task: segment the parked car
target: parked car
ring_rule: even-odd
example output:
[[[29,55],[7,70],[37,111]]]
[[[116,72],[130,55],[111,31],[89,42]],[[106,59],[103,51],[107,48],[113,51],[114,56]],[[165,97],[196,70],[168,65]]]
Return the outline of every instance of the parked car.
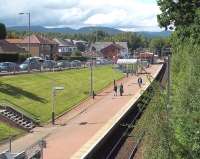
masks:
[[[57,68],[57,63],[53,60],[45,60],[43,63],[43,68],[46,69],[50,69]]]
[[[0,64],[0,72],[4,71],[9,72],[19,71],[19,67],[16,63],[10,62],[3,62],[1,63]]]
[[[67,68],[71,67],[71,66],[70,62],[65,60],[62,60],[57,62],[57,67],[61,69],[62,68]]]
[[[26,61],[19,66],[21,70],[28,70],[30,67],[30,70],[35,69],[40,70],[41,68],[41,63],[36,59],[27,59]]]
[[[75,60],[71,62],[71,67],[81,67],[81,61],[77,60]]]

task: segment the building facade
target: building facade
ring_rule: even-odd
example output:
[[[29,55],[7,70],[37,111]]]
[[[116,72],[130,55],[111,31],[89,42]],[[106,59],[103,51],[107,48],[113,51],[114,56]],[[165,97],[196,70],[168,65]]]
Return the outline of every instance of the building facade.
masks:
[[[73,52],[77,51],[77,49],[76,45],[74,45],[73,41],[63,40],[55,38],[52,40],[58,44],[58,48],[57,52],[58,50],[58,55],[62,57],[65,56],[70,56]]]
[[[30,38],[30,53],[32,57],[35,56],[41,57],[45,59],[53,59],[54,57],[57,53],[58,48],[58,44],[52,40],[49,39],[43,36],[35,35],[31,35]],[[29,37],[27,36],[21,41],[20,46],[26,50],[28,53],[29,51]]]

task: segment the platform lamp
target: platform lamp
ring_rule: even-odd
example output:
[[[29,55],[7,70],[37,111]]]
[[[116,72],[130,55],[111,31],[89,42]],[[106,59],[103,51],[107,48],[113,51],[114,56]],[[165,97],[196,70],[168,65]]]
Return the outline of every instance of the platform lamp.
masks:
[[[54,126],[55,122],[55,101],[56,91],[59,91],[64,90],[64,87],[53,87],[52,90],[52,123]]]
[[[28,15],[28,38],[29,36],[28,43],[28,49],[29,55],[31,55],[30,44],[30,38],[31,34],[30,36],[31,32],[30,34],[31,21],[30,23],[31,19],[31,15],[30,12],[20,12],[19,15]],[[28,68],[28,72],[30,72],[30,60],[29,58]]]

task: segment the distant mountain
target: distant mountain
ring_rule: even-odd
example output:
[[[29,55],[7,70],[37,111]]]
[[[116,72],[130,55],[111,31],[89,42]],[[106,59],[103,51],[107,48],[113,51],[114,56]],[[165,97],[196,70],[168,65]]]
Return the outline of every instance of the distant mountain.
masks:
[[[114,28],[104,27],[84,27],[77,30],[77,31],[81,33],[87,33],[94,32],[98,30],[100,30],[106,32],[110,34],[116,34],[124,32],[122,31]]]
[[[49,32],[66,33],[88,33],[93,32],[97,30],[101,30],[110,34],[115,34],[123,32],[123,31],[117,29],[106,27],[85,27],[75,30],[77,29],[72,29],[67,27],[63,28],[47,28],[40,26],[31,26],[31,31],[34,32]],[[8,30],[13,31],[27,31],[28,29],[28,27],[26,26],[16,26],[12,27],[8,27]]]
[[[98,30],[101,30],[108,33],[113,35],[116,34],[124,32],[118,29],[107,27],[85,27],[78,29],[73,29],[68,27],[60,28],[46,28],[42,26],[31,26],[31,31],[34,32],[48,32],[65,33],[72,33],[70,34],[79,33],[87,33],[94,32]],[[137,34],[147,37],[151,38],[152,37],[166,37],[170,35],[172,33],[167,31],[165,32],[147,32],[143,31],[145,32],[137,32]],[[12,27],[8,27],[7,29],[11,31],[27,31],[28,29],[28,27],[26,26],[16,26]]]
[[[69,28],[65,27],[67,28],[46,28],[42,26],[31,26],[31,31],[34,32],[51,32],[66,33],[75,33],[76,31],[76,30]],[[8,27],[7,29],[11,31],[27,31],[28,29],[28,27],[26,26],[16,26],[12,27]]]

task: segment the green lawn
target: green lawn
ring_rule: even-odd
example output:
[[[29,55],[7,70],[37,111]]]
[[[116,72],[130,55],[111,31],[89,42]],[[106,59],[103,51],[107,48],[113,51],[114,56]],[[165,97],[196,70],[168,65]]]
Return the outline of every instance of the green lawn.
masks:
[[[0,141],[8,138],[11,136],[14,137],[12,136],[16,136],[22,133],[23,133],[23,131],[19,129],[11,127],[8,125],[4,123],[1,123],[0,121]]]
[[[70,70],[61,72],[41,73],[25,75],[10,76],[0,77],[0,102],[6,100],[8,101],[17,107],[19,107],[39,118],[42,123],[46,122],[50,119],[51,115],[51,98],[52,86],[64,86],[65,90],[57,93],[56,98],[56,114],[59,114],[67,110],[73,106],[73,105],[77,104],[82,100],[88,97],[89,90],[90,86],[90,72],[88,68],[84,69],[78,70]],[[124,76],[119,72],[114,70],[109,66],[105,66],[103,67],[99,67],[94,69],[94,87],[95,91],[101,90],[103,88],[113,81],[113,79],[118,79]]]

